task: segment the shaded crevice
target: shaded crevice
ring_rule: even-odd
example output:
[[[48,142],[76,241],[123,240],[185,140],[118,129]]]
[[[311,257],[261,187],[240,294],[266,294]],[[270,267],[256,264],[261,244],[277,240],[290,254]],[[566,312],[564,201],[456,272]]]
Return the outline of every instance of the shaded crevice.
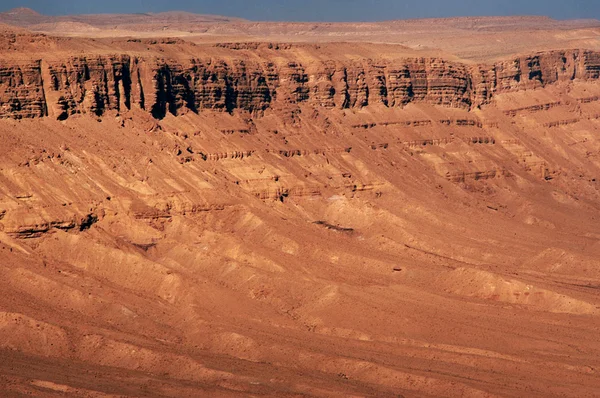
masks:
[[[94,224],[98,222],[98,216],[92,213],[84,217],[81,221],[79,227],[79,231],[84,231],[90,229]]]

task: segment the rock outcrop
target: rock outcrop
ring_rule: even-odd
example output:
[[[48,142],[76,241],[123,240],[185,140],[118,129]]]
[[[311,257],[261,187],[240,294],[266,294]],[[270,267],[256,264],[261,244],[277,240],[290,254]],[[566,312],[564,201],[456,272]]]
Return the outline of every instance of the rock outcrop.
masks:
[[[57,118],[64,119],[73,114],[90,112],[99,116],[108,110],[123,110],[131,107],[132,100],[142,105],[140,89],[142,88],[138,83],[138,92],[132,94],[132,69],[136,69],[134,64],[129,56],[123,55],[119,56],[97,57],[74,57],[62,62],[49,62],[48,67],[50,81],[46,83],[49,91],[59,93],[58,98],[55,103],[48,105],[55,109]]]
[[[299,62],[285,61],[278,64],[254,60],[192,59],[181,61],[154,58],[148,59],[127,55],[72,57],[62,61],[5,62],[0,67],[0,117],[17,118],[52,116],[63,120],[74,114],[89,113],[99,116],[109,111],[121,112],[137,107],[160,119],[167,115],[212,110],[231,112],[238,110],[259,114],[270,108],[286,108],[304,104],[328,108],[359,108],[375,104],[399,108],[411,102],[423,102],[444,106],[469,109],[489,103],[496,93],[543,87],[557,82],[577,79],[594,80],[600,78],[600,53],[574,50],[548,52],[485,65],[470,66],[435,58],[419,58],[396,61],[324,61],[304,65]]]
[[[42,117],[47,115],[46,108],[46,102],[43,90],[41,71],[41,61],[34,61],[25,63],[4,61],[0,65],[0,117],[18,119],[23,118]]]

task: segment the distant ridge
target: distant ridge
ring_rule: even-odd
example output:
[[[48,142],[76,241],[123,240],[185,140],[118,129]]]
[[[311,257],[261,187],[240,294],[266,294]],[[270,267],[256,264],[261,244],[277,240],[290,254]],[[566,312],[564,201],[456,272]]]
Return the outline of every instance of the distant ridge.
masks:
[[[246,22],[246,20],[239,18],[216,15],[202,14],[198,14],[182,11],[173,11],[158,13],[113,14],[96,14],[82,15],[50,16],[41,14],[32,9],[22,7],[13,9],[0,13],[0,23],[23,27],[30,27],[40,24],[47,24],[71,22],[84,23],[100,28],[106,26],[115,25],[115,17],[118,16],[118,24],[158,24],[181,23],[215,23]]]
[[[28,8],[20,7],[22,8],[15,8],[5,12],[0,13],[0,23],[4,23],[17,26],[25,27],[33,24],[42,23],[46,21],[48,17],[41,14],[32,9]]]
[[[550,17],[541,15],[491,16],[469,16],[461,17],[394,19],[372,22],[323,22],[251,21],[241,18],[218,15],[204,14],[176,10],[156,13],[150,12],[145,12],[125,14],[107,13],[103,14],[87,14],[54,16],[44,15],[30,8],[20,7],[0,13],[0,23],[36,30],[45,31],[53,24],[75,23],[86,24],[98,29],[121,27],[135,27],[135,31],[144,25],[149,30],[179,28],[195,30],[198,24],[243,24],[247,23],[274,24],[285,24],[292,26],[311,24],[317,26],[333,25],[338,26],[362,24],[384,26],[408,25],[441,24],[461,29],[519,28],[524,27],[536,29],[541,29],[563,27],[567,28],[600,27],[600,21],[595,19],[584,19],[556,20]]]
[[[18,7],[5,12],[2,14],[25,16],[29,15],[30,16],[41,16],[43,15],[34,10],[30,8],[24,7]]]

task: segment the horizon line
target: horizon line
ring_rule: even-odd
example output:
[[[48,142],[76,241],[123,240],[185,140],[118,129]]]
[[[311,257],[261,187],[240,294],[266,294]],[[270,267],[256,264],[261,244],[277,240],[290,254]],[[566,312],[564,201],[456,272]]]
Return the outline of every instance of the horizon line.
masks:
[[[329,23],[333,24],[344,23],[380,23],[400,21],[433,20],[466,19],[487,19],[498,18],[502,19],[521,18],[546,19],[556,21],[600,21],[598,18],[568,18],[558,19],[549,15],[537,14],[514,14],[462,15],[442,16],[420,17],[398,18],[375,20],[341,20],[337,21],[329,20],[304,20],[266,19],[262,20],[222,14],[214,14],[176,9],[157,12],[126,12],[122,13],[116,12],[76,13],[44,14],[30,7],[15,7],[2,11],[0,10],[0,14],[7,14],[18,11],[30,11],[34,14],[44,17],[69,17],[113,15],[148,16],[155,16],[163,14],[178,13],[201,16],[208,16],[234,19],[251,22],[265,23],[274,22],[305,23]]]

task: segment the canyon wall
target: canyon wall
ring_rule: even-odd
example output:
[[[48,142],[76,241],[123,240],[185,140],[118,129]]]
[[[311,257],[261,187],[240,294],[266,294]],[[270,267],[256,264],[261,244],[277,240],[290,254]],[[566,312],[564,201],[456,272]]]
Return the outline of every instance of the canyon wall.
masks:
[[[169,113],[176,115],[190,111],[217,110],[229,112],[240,110],[259,114],[269,108],[283,108],[303,103],[328,108],[359,108],[374,104],[381,104],[388,107],[401,107],[411,102],[424,102],[438,105],[469,109],[489,103],[496,93],[537,88],[558,82],[577,79],[594,80],[600,78],[600,53],[575,50],[571,51],[555,51],[498,62],[492,65],[470,65],[433,58],[416,58],[397,61],[319,61],[305,65],[295,61],[263,62],[254,60],[190,59],[180,61],[124,55],[100,56],[79,56],[57,61],[35,60],[29,62],[0,60],[0,117],[17,119],[48,116],[63,120],[74,114],[91,113],[99,116],[108,111],[123,111],[136,107],[150,113],[159,120]]]

